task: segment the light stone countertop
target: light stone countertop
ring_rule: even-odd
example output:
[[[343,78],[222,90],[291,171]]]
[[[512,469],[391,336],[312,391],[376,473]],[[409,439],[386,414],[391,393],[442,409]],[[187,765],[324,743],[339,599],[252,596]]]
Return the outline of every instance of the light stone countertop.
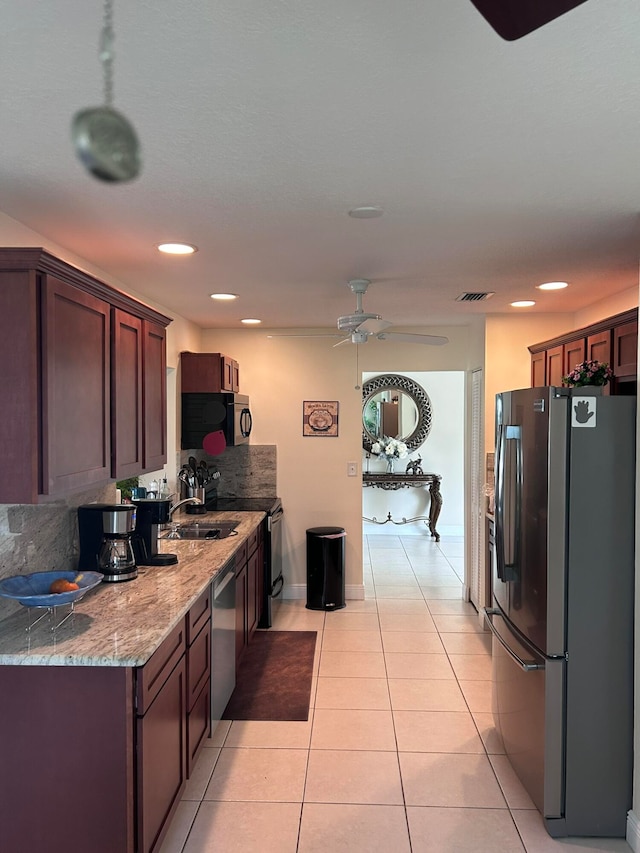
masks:
[[[137,667],[144,664],[183,617],[221,568],[265,517],[265,512],[211,512],[204,515],[185,515],[176,512],[174,520],[206,522],[239,519],[238,535],[211,541],[182,541],[159,539],[158,551],[176,553],[179,563],[166,567],[138,567],[138,577],[131,581],[99,584],[77,603],[72,617],[53,632],[50,627],[51,621],[46,617],[30,631],[26,630],[32,608],[22,607],[0,622],[0,665],[101,666]]]

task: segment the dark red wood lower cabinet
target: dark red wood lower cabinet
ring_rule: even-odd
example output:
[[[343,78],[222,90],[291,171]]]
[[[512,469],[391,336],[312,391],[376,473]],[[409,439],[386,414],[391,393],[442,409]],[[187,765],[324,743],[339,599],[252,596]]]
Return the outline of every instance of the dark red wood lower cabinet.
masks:
[[[190,777],[205,739],[211,735],[211,684],[208,680],[194,702],[188,715],[187,730],[187,777]]]
[[[133,671],[126,667],[0,666],[0,850],[4,853],[71,853],[76,850],[98,853],[134,853],[135,793],[133,760],[134,750]]]
[[[136,728],[137,764],[137,806],[136,825],[138,853],[148,853],[159,848],[170,819],[178,804],[186,780],[187,720],[186,662],[183,656],[171,673],[144,715],[137,718]]]

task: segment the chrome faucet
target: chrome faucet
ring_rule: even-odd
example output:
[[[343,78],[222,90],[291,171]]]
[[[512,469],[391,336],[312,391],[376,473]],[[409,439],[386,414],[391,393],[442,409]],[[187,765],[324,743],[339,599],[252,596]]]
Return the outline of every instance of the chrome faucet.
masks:
[[[180,507],[188,503],[198,505],[202,505],[203,501],[199,498],[195,497],[187,497],[177,502],[177,503],[170,507],[169,512],[169,519],[171,519],[175,511]]]

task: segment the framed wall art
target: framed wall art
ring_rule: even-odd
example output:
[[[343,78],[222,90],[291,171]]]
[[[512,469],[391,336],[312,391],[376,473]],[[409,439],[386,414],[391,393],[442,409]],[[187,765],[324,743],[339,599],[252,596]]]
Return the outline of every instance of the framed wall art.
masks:
[[[303,401],[303,436],[332,437],[338,437],[338,401]]]

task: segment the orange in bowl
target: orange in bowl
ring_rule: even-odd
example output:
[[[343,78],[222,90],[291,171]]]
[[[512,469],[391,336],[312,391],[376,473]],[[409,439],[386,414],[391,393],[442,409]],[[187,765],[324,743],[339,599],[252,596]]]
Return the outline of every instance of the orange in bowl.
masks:
[[[79,584],[71,582],[65,579],[57,579],[51,583],[50,588],[50,593],[62,593],[74,591],[79,589]]]

